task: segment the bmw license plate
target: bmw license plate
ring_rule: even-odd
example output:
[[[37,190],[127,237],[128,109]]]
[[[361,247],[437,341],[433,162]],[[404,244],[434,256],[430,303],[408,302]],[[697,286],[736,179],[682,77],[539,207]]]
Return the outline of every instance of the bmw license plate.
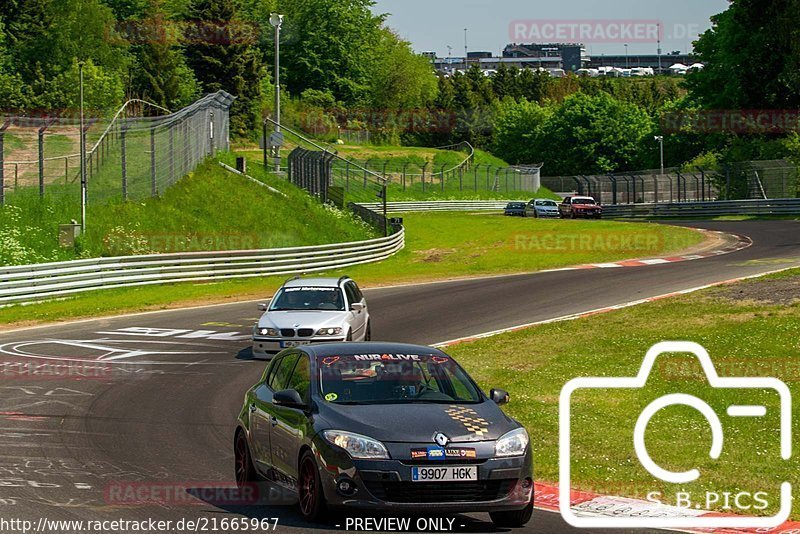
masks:
[[[312,342],[308,341],[281,341],[280,345],[282,349],[283,348],[290,348],[309,344]]]
[[[478,466],[469,466],[459,465],[457,466],[425,467],[412,467],[412,482],[445,482],[468,481],[478,481]]]

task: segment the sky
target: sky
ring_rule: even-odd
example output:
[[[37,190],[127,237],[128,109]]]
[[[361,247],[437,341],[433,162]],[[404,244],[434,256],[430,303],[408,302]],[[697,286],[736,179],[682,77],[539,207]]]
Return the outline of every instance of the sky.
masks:
[[[464,28],[467,28],[468,51],[489,51],[498,56],[507,43],[537,40],[520,38],[531,35],[548,36],[572,35],[579,22],[595,39],[577,39],[585,42],[588,55],[624,54],[627,42],[629,54],[655,54],[658,46],[651,37],[661,31],[663,36],[662,49],[665,54],[673,51],[688,52],[695,37],[710,27],[709,17],[724,10],[728,7],[728,0],[612,0],[453,0],[376,0],[375,13],[389,13],[388,24],[413,45],[416,52],[435,51],[441,57],[447,57],[450,44],[453,57],[464,57]],[[544,42],[551,42],[558,39],[538,39]]]

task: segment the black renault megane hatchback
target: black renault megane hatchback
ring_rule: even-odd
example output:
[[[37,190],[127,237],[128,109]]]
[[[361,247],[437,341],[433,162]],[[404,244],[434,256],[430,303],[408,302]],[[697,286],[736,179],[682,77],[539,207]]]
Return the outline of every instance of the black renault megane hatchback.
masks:
[[[498,408],[510,399],[507,392],[494,388],[487,396],[452,358],[437,349],[414,345],[379,343],[338,343],[302,346],[279,353],[268,366],[260,381],[247,392],[234,437],[236,483],[243,487],[264,482],[299,501],[300,512],[309,520],[322,520],[330,508],[353,508],[438,514],[487,511],[497,526],[520,527],[530,520],[533,507],[532,457],[526,429]]]

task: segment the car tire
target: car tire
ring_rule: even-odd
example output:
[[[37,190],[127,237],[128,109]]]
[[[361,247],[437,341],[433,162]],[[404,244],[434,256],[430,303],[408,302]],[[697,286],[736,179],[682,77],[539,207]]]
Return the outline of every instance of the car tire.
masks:
[[[519,528],[525,526],[531,519],[533,511],[533,502],[521,510],[514,511],[492,512],[489,514],[492,521],[495,526],[503,528]]]
[[[352,330],[349,330],[347,334],[346,339],[347,342],[351,342],[353,341]]]
[[[304,519],[313,522],[320,522],[324,520],[327,513],[327,509],[318,468],[312,451],[306,451],[302,456],[299,463],[298,492],[300,511]]]
[[[248,485],[259,482],[259,477],[253,465],[245,432],[240,430],[237,434],[234,446],[235,460],[234,465],[237,487],[242,488]]]
[[[366,326],[366,329],[364,339],[365,342],[369,342],[372,338],[371,333],[371,323],[368,319]]]

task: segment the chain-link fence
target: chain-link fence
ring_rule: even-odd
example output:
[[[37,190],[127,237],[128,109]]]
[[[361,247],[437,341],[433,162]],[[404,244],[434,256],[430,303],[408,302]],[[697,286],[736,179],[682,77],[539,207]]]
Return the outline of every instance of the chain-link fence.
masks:
[[[557,193],[568,193],[573,192],[594,197],[601,204],[619,204],[700,201],[714,200],[718,196],[716,174],[704,171],[682,172],[677,169],[666,169],[663,174],[658,170],[652,170],[610,175],[586,175],[563,177],[542,177],[542,185]]]
[[[800,196],[800,183],[797,166],[787,160],[771,160],[767,161],[750,161],[722,165],[719,169],[686,171],[676,168],[665,169],[663,175],[659,169],[607,175],[593,175],[542,177],[542,185],[555,192],[591,195],[604,204],[661,203],[724,200],[794,198]]]
[[[731,200],[756,199],[795,198],[800,195],[800,184],[797,165],[785,160],[764,160],[743,162],[726,165],[719,171],[717,178],[722,198]]]
[[[111,119],[88,118],[84,121],[86,141],[87,204],[105,202],[113,199],[134,200],[157,195],[191,170],[208,155],[229,148],[229,110],[234,97],[224,92],[208,95],[178,112],[153,117],[129,116],[141,112],[142,101],[130,101]],[[67,204],[74,218],[78,218],[80,206],[80,119],[74,114],[31,117],[12,116],[0,118],[0,205],[22,205],[29,207],[38,200],[45,198]]]

